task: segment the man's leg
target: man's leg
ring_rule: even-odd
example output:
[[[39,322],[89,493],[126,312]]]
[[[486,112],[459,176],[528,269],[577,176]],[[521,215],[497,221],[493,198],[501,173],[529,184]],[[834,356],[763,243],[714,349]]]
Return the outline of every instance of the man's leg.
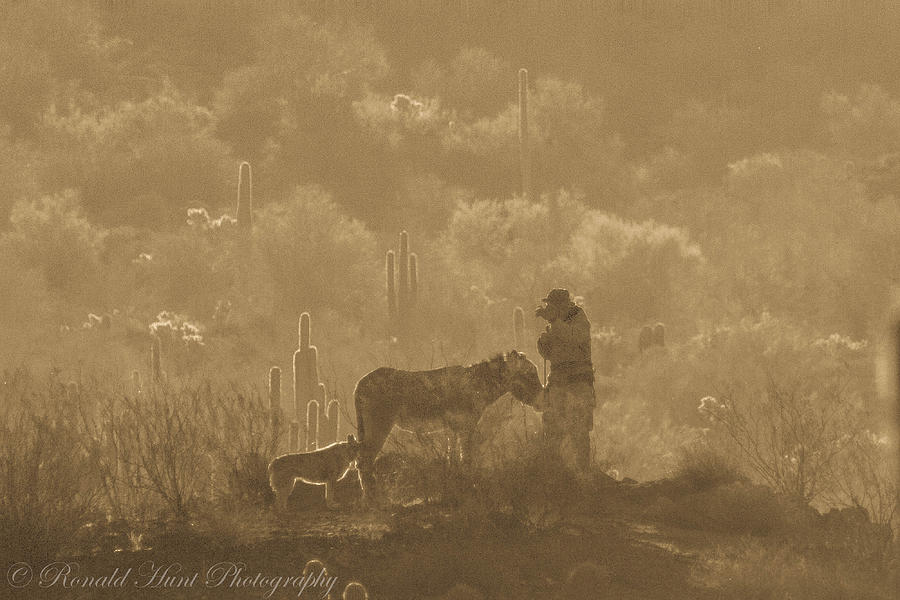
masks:
[[[553,454],[559,455],[564,433],[564,420],[559,412],[555,408],[546,410],[543,414],[543,427],[544,443],[547,451]]]
[[[586,472],[591,467],[591,446],[590,433],[593,428],[593,417],[595,402],[592,383],[585,383],[579,387],[577,395],[579,420],[577,431],[576,445],[577,451],[577,460],[579,468],[582,472]]]

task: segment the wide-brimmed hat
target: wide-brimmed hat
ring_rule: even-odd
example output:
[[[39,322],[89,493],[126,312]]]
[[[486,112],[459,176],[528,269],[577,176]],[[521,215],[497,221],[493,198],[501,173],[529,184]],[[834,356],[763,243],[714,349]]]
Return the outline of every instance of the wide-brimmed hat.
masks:
[[[568,289],[556,288],[550,291],[547,297],[543,298],[542,301],[554,305],[566,305],[572,302],[570,296]]]

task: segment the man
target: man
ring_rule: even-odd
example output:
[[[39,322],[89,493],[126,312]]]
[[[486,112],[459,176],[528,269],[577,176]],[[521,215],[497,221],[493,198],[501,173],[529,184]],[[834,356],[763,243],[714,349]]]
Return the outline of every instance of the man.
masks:
[[[544,300],[544,304],[535,311],[536,316],[547,320],[549,324],[538,340],[538,350],[542,357],[550,363],[551,370],[548,378],[543,419],[545,438],[550,446],[575,473],[584,474],[590,464],[590,432],[593,427],[593,412],[595,405],[591,351],[590,324],[583,310],[572,301],[567,289],[552,289]]]

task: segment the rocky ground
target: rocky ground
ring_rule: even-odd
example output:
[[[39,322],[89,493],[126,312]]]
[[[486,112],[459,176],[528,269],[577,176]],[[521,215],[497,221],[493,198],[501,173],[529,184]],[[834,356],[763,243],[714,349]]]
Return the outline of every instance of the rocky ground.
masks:
[[[601,598],[892,598],[898,578],[890,538],[855,510],[836,512],[823,516],[808,508],[797,507],[763,487],[737,480],[698,487],[691,482],[673,479],[649,483],[620,483],[599,475],[592,480],[560,489],[560,481],[547,478],[544,485],[513,486],[466,481],[451,500],[427,501],[420,498],[372,509],[356,506],[355,481],[345,480],[338,494],[342,508],[325,510],[321,488],[303,487],[293,495],[289,515],[276,515],[266,506],[220,511],[191,523],[158,523],[140,536],[111,525],[91,532],[94,540],[105,540],[86,552],[69,555],[81,574],[99,575],[133,568],[125,588],[56,586],[3,590],[13,598],[298,598],[298,587],[272,589],[245,576],[299,577],[310,560],[319,560],[307,569],[335,578],[330,598],[338,598],[351,581],[361,583],[370,598],[397,600],[454,599]],[[160,566],[180,565],[182,575],[200,574],[189,584],[176,578],[147,587],[149,563]],[[222,564],[243,564],[240,576],[209,585],[210,568]],[[301,598],[324,597],[327,578],[299,593]]]

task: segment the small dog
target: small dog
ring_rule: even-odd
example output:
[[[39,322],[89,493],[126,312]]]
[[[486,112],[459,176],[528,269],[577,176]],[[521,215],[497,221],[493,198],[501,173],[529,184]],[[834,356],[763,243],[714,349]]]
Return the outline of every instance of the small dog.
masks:
[[[333,497],[335,483],[344,477],[357,460],[360,446],[354,435],[350,434],[346,442],[336,442],[316,451],[303,453],[290,453],[275,458],[268,466],[269,483],[276,497],[275,505],[277,509],[283,510],[287,509],[287,501],[294,487],[296,479],[300,479],[306,483],[325,486],[326,505],[331,508],[334,504]]]

